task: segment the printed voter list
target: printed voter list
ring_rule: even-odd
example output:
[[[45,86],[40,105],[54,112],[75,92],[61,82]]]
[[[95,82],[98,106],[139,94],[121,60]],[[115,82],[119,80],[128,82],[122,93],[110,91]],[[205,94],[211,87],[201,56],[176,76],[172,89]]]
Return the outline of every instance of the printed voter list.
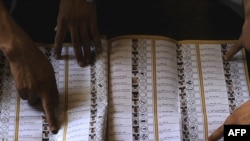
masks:
[[[242,141],[249,141],[250,139],[250,125],[224,125],[224,141],[228,141],[234,139],[240,139]]]

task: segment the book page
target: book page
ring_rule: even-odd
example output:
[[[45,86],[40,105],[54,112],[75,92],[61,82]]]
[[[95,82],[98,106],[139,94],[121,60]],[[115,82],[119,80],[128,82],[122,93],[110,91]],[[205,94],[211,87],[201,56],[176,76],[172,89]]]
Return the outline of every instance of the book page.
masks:
[[[179,45],[178,54],[180,68],[179,73],[180,95],[181,99],[183,140],[204,140],[216,129],[223,124],[226,118],[239,106],[249,99],[249,90],[247,68],[243,52],[238,52],[231,61],[223,61],[223,56],[228,49],[234,45],[231,43],[203,43],[184,43]]]
[[[237,53],[231,61],[223,61],[223,56],[228,49],[234,45],[235,41],[198,41],[200,40],[178,42],[171,39],[158,36],[147,36],[133,35],[131,36],[122,36],[111,40],[110,45],[110,69],[110,81],[109,104],[108,127],[108,141],[123,141],[131,140],[135,141],[140,140],[144,141],[197,140],[205,140],[219,125],[223,124],[225,120],[236,108],[249,99],[249,89],[246,59],[244,52]]]
[[[64,59],[60,60],[55,60],[52,56],[53,48],[48,48],[40,47],[41,50],[52,63],[55,73],[60,98],[59,101],[59,119],[62,125],[58,133],[54,134],[50,133],[48,123],[46,122],[44,113],[29,106],[26,100],[20,100],[16,91],[10,70],[8,61],[1,54],[0,69],[1,72],[0,77],[0,124],[0,139],[3,140],[28,141],[50,141],[65,141],[88,140],[104,140],[105,136],[107,111],[108,70],[107,65],[107,44],[105,39],[102,43],[104,51],[96,59],[95,63],[85,67],[79,67],[76,61],[72,46],[70,44],[66,44],[63,48],[62,55]]]
[[[126,39],[122,38],[112,41],[110,44],[110,78],[109,108],[108,121],[108,141],[130,141],[134,140],[151,141],[159,140],[176,141],[181,140],[181,118],[179,104],[177,67],[176,50],[176,46],[174,43],[166,41],[155,41],[151,39],[143,38],[144,39],[132,38]]]

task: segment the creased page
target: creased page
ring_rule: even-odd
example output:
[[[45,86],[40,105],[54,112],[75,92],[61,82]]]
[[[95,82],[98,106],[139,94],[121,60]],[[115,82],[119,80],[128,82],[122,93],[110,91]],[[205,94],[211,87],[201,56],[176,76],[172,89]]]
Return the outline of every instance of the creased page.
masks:
[[[177,82],[178,84],[175,44],[167,41],[157,41],[147,38],[139,38],[133,37],[125,39],[116,39],[110,43],[110,83],[109,104],[108,127],[108,140],[111,141],[158,141],[156,140],[165,141],[174,141],[181,140],[181,136],[179,106],[178,91]]]
[[[203,83],[204,88],[205,108],[207,117],[206,122],[208,126],[205,133],[208,132],[208,136],[218,127],[223,123],[226,117],[231,113],[238,107],[249,99],[248,76],[247,71],[246,61],[243,52],[239,51],[230,61],[225,61],[221,58],[226,52],[229,48],[233,46],[233,44],[200,44],[199,46]]]
[[[155,56],[152,58],[155,58],[154,74],[155,78],[155,95],[157,95],[157,100],[155,100],[155,112],[157,112],[156,117],[158,121],[158,136],[157,136],[159,141],[181,141],[181,119],[178,89],[178,75],[177,68],[178,70],[177,59],[177,48],[175,42],[170,42],[166,40],[155,40]]]
[[[203,105],[203,98],[201,93],[201,89],[202,85],[201,86],[199,64],[197,57],[198,57],[197,51],[196,44],[178,44],[177,54],[178,74],[178,83],[179,88],[178,92],[180,97],[180,107],[182,118],[182,140],[185,141],[190,141],[205,140],[204,132],[204,128]]]
[[[85,67],[79,67],[76,61],[73,48],[71,45],[64,49],[66,60],[59,60],[63,65],[56,67],[58,60],[50,59],[54,61],[55,68],[62,68],[60,69],[55,69],[56,73],[56,78],[58,78],[58,88],[60,92],[61,96],[60,98],[61,102],[61,120],[63,124],[61,129],[57,135],[52,136],[53,140],[64,141],[73,141],[80,140],[85,141],[89,140],[94,141],[104,140],[105,138],[106,123],[107,109],[107,96],[108,84],[107,76],[108,78],[107,70],[108,72],[107,63],[107,50],[106,41],[103,41],[103,53],[96,58],[95,63]]]
[[[223,44],[212,42],[199,42],[180,44],[177,52],[178,56],[179,90],[181,106],[182,120],[183,140],[204,140],[218,127],[223,123],[228,115],[233,112],[234,109],[249,99],[249,93],[247,79],[248,76],[246,70],[245,61],[242,52],[237,53],[231,61],[224,61],[223,56],[225,53],[233,44]]]
[[[30,107],[27,102],[27,101],[20,100],[13,81],[12,76],[10,69],[9,63],[5,57],[1,53],[0,56],[0,72],[1,70],[0,77],[0,138],[1,140],[16,141],[20,140],[21,141],[27,141],[42,140],[46,138],[48,134],[46,134],[48,130],[46,126],[43,125],[47,123],[45,123],[44,120],[44,116],[42,112]]]
[[[0,85],[1,89],[0,98],[0,140],[17,141],[70,141],[74,141],[78,140],[85,141],[97,141],[105,139],[105,135],[107,111],[107,92],[108,88],[107,81],[108,83],[107,64],[107,51],[106,40],[102,41],[104,51],[96,59],[95,63],[82,68],[76,62],[75,56],[73,51],[73,47],[67,44],[64,46],[62,51],[64,60],[55,60],[52,56],[54,48],[40,47],[41,50],[52,63],[55,73],[60,98],[59,101],[59,119],[62,126],[57,134],[53,134],[49,132],[49,127],[44,117],[45,117],[43,112],[39,111],[28,105],[27,101],[22,100],[18,97],[10,71],[8,61],[1,56],[1,63],[0,67],[1,75]]]

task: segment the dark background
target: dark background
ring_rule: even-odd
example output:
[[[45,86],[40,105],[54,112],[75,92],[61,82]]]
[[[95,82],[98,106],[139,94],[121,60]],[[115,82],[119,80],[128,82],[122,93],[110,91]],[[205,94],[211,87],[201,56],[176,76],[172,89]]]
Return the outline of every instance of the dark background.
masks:
[[[99,29],[101,34],[111,38],[118,35],[131,34],[140,34],[163,35],[179,40],[186,39],[238,39],[240,35],[243,22],[243,19],[226,6],[222,5],[216,0],[100,0],[97,4]],[[58,12],[59,0],[18,0],[18,3],[12,15],[19,24],[31,37],[34,41],[38,42],[53,43],[55,34],[54,29]],[[69,35],[65,41],[66,42],[70,42]]]

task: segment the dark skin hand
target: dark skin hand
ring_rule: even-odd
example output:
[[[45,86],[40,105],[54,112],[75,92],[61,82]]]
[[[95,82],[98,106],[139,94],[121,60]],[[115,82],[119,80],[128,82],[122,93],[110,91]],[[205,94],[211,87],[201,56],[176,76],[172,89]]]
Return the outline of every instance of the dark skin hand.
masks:
[[[52,66],[48,60],[43,54],[36,46],[35,44],[30,38],[17,24],[12,18],[4,7],[2,1],[0,0],[0,48],[8,60],[10,64],[11,73],[12,73],[16,88],[19,95],[22,99],[27,100],[29,104],[36,107],[41,106],[46,115],[46,120],[48,121],[50,129],[52,133],[57,133],[59,129],[59,126],[57,118],[57,111],[59,99],[59,94],[57,88],[54,71]]]
[[[249,113],[250,105],[250,101],[248,101],[243,104],[237,109],[229,116],[228,116],[223,125],[222,125],[213,132],[209,137],[207,141],[216,141],[220,139],[224,134],[224,125],[230,125],[234,124],[243,125],[250,125],[250,111]]]
[[[250,111],[249,113],[250,105],[250,101],[247,101],[237,109],[229,116],[227,118],[224,123],[224,124],[219,127],[209,136],[207,141],[216,141],[223,137],[224,133],[224,125],[236,124],[241,125],[250,125]],[[243,30],[241,35],[238,41],[235,46],[234,46],[230,49],[229,49],[224,57],[225,60],[229,60],[239,51],[244,48],[245,48],[248,53],[250,53],[250,30],[248,32],[248,29],[250,29],[250,24],[249,23],[245,23],[243,27]]]
[[[94,3],[90,3],[85,0],[61,0],[59,10],[56,29],[55,46],[54,56],[56,59],[60,59],[61,57],[62,46],[64,41],[64,39],[68,31],[70,32],[71,38],[73,44],[75,56],[79,66],[83,67],[89,64],[92,60],[91,61],[92,56],[90,46],[90,41],[93,40],[93,43],[95,47],[95,54],[99,54],[102,51],[101,46],[99,31],[98,29],[97,22],[96,4]]]
[[[219,127],[209,136],[207,140],[210,141],[216,141],[221,138],[224,134],[224,125],[228,125],[232,124],[237,125],[250,125],[250,111],[249,113],[250,106],[250,102],[249,100],[243,104],[235,110],[232,114],[228,116],[224,123],[224,124]],[[247,52],[250,53],[250,1],[248,0],[243,0],[243,5],[244,9],[245,19],[242,29],[242,32],[240,37],[236,45],[229,49],[224,57],[225,60],[230,60],[236,53],[242,49],[246,49]]]
[[[228,50],[225,56],[224,57],[225,60],[229,60],[239,51],[244,48],[245,48],[248,53],[250,53],[250,21],[248,22],[249,21],[245,21],[245,23],[244,23],[241,35],[239,39],[235,45],[236,46],[234,46]]]
[[[249,113],[250,105],[250,101],[248,101],[242,105],[236,110],[225,120],[224,125],[236,124],[243,125],[250,125],[250,111]],[[243,29],[242,33],[238,41],[235,46],[234,46],[230,49],[229,49],[224,57],[225,60],[229,60],[239,51],[244,48],[246,49],[249,54],[250,52],[250,32],[246,30],[244,30],[244,28],[246,29],[250,29],[250,25],[249,23],[245,23],[243,27]],[[221,138],[224,134],[224,126],[222,125],[217,129],[209,136],[208,141],[216,141]]]

